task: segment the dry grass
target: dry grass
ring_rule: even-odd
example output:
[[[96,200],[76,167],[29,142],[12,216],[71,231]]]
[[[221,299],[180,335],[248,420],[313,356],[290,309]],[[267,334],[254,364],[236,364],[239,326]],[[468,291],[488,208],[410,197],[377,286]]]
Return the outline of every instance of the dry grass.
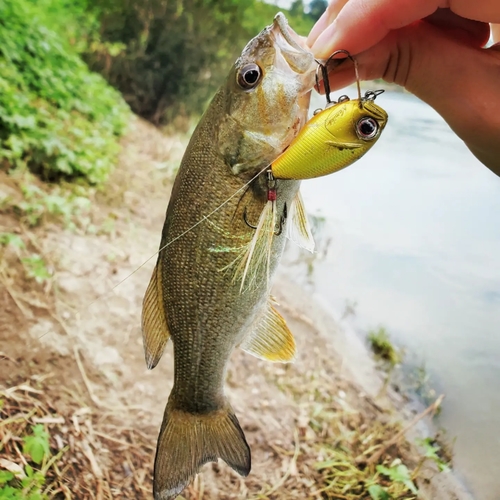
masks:
[[[129,427],[119,423],[120,416],[125,412],[130,417],[134,410],[126,407],[108,408],[96,408],[81,391],[59,393],[55,396],[45,377],[33,377],[20,384],[0,390],[1,409],[0,436],[1,468],[13,471],[23,470],[28,463],[42,472],[46,479],[42,492],[49,498],[82,499],[151,498],[153,442],[150,435],[139,432],[139,426]],[[273,446],[276,459],[284,464],[280,478],[273,484],[252,484],[252,476],[247,480],[241,497],[255,500],[276,499],[340,499],[353,500],[374,498],[368,492],[369,486],[380,485],[392,498],[409,499],[418,498],[402,482],[392,480],[377,471],[377,464],[389,467],[397,460],[416,472],[410,479],[415,479],[419,466],[410,447],[403,437],[401,424],[390,420],[389,415],[380,414],[376,407],[355,410],[342,394],[338,399],[302,405],[303,417],[294,430],[294,450]],[[22,437],[30,434],[32,426],[42,423],[50,436],[50,457],[39,467],[29,461],[29,457],[23,454]],[[200,475],[180,498],[202,500],[214,497],[204,495],[204,475]],[[295,395],[300,397],[307,393],[299,391]],[[217,471],[218,465],[213,463],[213,469]],[[222,495],[218,498],[236,498]],[[399,439],[393,439],[399,432]]]
[[[266,378],[297,403],[300,409],[294,433],[294,451],[275,448],[283,464],[288,464],[283,478],[258,495],[249,497],[255,499],[292,499],[296,498],[353,500],[386,499],[416,499],[417,495],[403,481],[403,476],[395,474],[396,470],[404,472],[406,467],[408,480],[417,485],[424,459],[406,439],[406,433],[424,417],[435,413],[442,401],[442,396],[409,423],[404,424],[400,416],[391,409],[385,409],[351,382],[338,376],[335,370],[336,359],[332,359],[329,349],[325,347],[325,355],[301,360],[302,366],[294,366],[278,371],[282,374],[277,376],[275,367],[267,365]],[[376,496],[377,486],[384,490],[387,496]],[[392,477],[381,473],[380,467],[390,469]],[[317,338],[309,336],[309,342],[318,342]],[[304,323],[308,324],[307,318],[300,318]]]
[[[15,472],[18,477],[23,476],[22,472],[28,464],[44,476],[43,494],[50,498],[80,499],[151,498],[151,483],[152,461],[154,450],[149,436],[142,434],[137,428],[123,427],[118,420],[121,409],[104,412],[86,404],[83,396],[77,393],[66,391],[55,398],[52,389],[46,386],[47,377],[35,377],[18,385],[0,390],[1,409],[0,438],[1,468]],[[32,435],[32,426],[42,424],[50,437],[50,456],[39,466],[30,461],[30,457],[23,453],[23,437]]]

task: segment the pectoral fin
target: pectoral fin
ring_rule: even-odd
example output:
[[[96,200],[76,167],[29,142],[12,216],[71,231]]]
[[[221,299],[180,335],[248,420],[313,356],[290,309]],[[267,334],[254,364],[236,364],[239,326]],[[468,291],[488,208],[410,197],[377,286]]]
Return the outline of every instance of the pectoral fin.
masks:
[[[241,344],[242,349],[258,358],[274,362],[293,362],[295,355],[295,340],[286,323],[283,317],[269,304],[267,309],[257,324],[252,332]]]
[[[300,191],[298,191],[290,206],[290,220],[287,227],[287,237],[301,247],[311,252],[314,252],[315,244],[314,240],[307,217]]]
[[[362,145],[357,143],[336,142],[334,141],[326,141],[326,144],[331,145],[329,146],[335,147],[341,150],[344,149],[356,149],[362,147]]]
[[[146,362],[148,369],[153,369],[159,361],[162,355],[170,335],[168,328],[163,301],[163,294],[161,286],[161,268],[158,262],[154,270],[143,301],[142,318],[142,327],[143,343]]]

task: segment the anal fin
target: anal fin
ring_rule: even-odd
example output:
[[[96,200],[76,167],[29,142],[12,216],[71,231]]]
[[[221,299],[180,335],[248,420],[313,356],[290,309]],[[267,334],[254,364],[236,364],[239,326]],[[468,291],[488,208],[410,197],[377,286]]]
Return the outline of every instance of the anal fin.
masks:
[[[263,315],[255,326],[254,330],[244,339],[240,346],[243,350],[257,357],[258,358],[274,362],[294,362],[296,346],[294,338],[287,325],[283,317],[269,304]]]
[[[161,268],[158,262],[154,268],[150,282],[148,286],[143,300],[142,317],[142,327],[143,343],[146,362],[148,369],[153,369],[159,361],[162,355],[170,335],[168,328],[164,307],[163,298],[163,292],[161,286]]]

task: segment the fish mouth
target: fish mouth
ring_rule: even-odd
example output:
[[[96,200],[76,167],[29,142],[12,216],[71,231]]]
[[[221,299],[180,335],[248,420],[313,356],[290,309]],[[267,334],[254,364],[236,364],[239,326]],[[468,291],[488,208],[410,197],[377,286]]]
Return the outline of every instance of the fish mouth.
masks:
[[[298,51],[308,53],[311,51],[305,49],[305,42],[301,38],[289,25],[287,20],[285,16],[282,12],[278,12],[275,17],[273,21],[273,26],[275,29],[277,28],[287,43],[292,47]]]
[[[285,16],[282,12],[278,12],[274,18],[271,30],[276,45],[280,50],[286,61],[294,71],[300,74],[310,73],[314,74],[316,67],[316,63],[313,54],[307,46],[304,38],[300,37],[289,25]]]

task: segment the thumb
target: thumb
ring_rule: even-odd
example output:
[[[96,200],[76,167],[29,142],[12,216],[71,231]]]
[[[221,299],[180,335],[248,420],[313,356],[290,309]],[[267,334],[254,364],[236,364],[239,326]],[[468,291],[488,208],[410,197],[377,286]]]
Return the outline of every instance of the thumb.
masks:
[[[455,36],[426,21],[420,21],[394,31],[373,47],[357,55],[360,78],[364,80],[382,79],[402,86],[433,107],[448,123],[458,136],[462,138],[474,154],[490,168],[500,175],[500,148],[498,138],[500,134],[500,98],[498,93],[500,77],[500,46],[494,46],[487,50],[469,42],[466,38]],[[354,72],[351,63],[346,63],[331,72],[329,78],[332,89],[342,88],[354,81]]]

